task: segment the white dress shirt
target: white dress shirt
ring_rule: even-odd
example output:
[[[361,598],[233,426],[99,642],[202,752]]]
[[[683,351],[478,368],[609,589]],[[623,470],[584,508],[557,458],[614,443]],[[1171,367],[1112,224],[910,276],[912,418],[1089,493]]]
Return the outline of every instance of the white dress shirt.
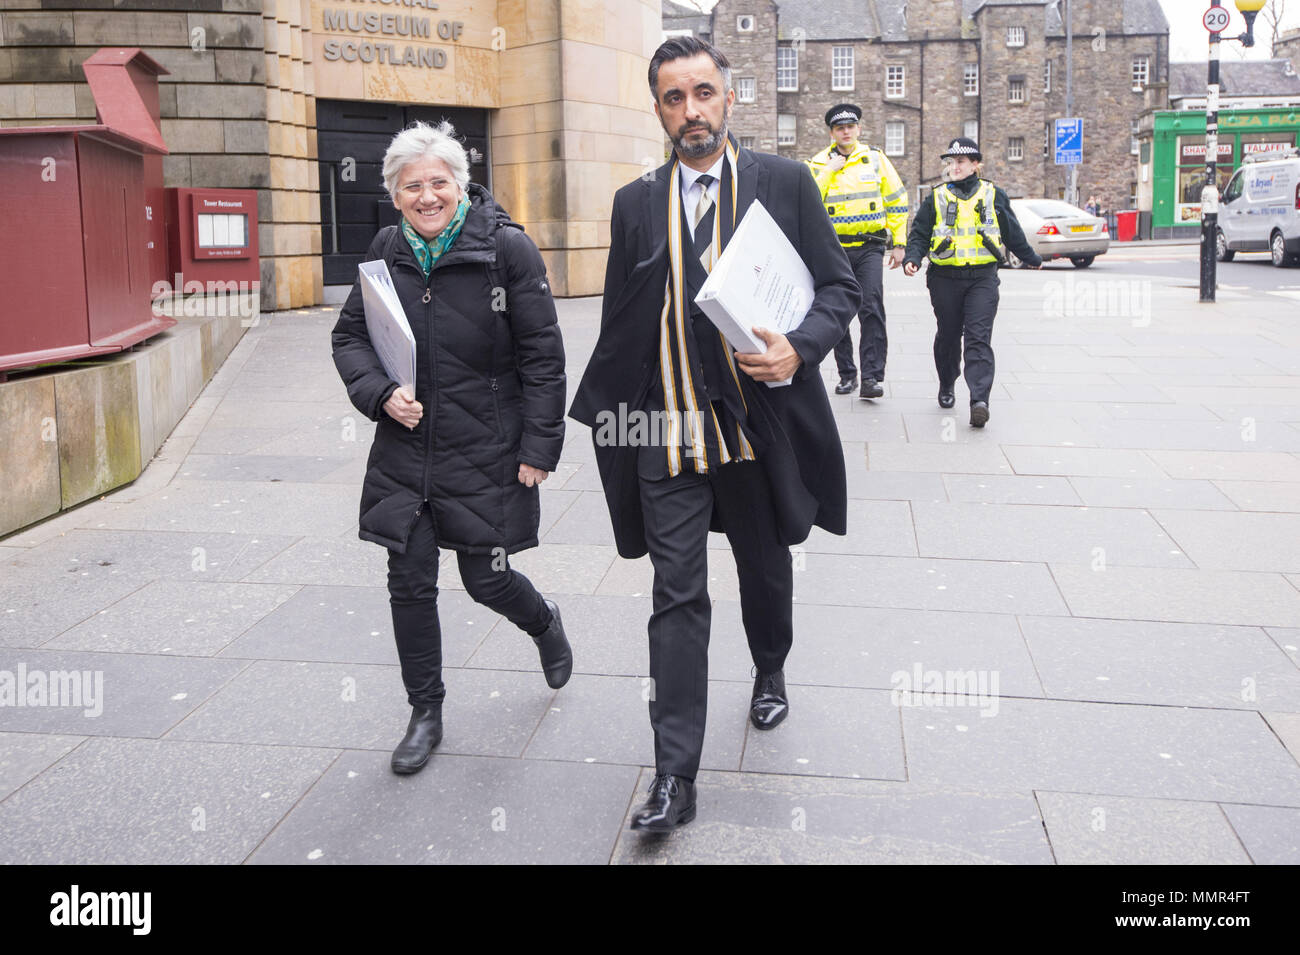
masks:
[[[694,222],[695,211],[702,193],[696,186],[696,182],[701,175],[707,174],[712,176],[713,180],[708,187],[708,193],[715,206],[718,200],[721,175],[726,156],[725,150],[712,167],[703,172],[692,169],[684,164],[680,164],[682,196],[688,225]]]

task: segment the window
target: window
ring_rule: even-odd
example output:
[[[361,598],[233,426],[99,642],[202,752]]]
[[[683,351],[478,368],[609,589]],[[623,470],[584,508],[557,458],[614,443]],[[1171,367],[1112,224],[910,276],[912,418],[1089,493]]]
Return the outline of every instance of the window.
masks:
[[[796,144],[796,116],[793,114],[778,114],[778,146],[791,146]]]
[[[905,141],[904,126],[903,121],[887,121],[885,127],[885,153],[889,156],[900,156],[904,154],[904,145]]]
[[[1044,124],[1044,129],[1042,149],[1042,155],[1045,157],[1051,155],[1051,146],[1053,123],[1049,122]]]
[[[837,91],[851,91],[854,87],[854,63],[853,48],[849,46],[833,46],[832,51],[832,66],[831,89]]]
[[[1009,78],[1008,89],[1008,98],[1010,103],[1024,103],[1026,100],[1026,85],[1023,77]]]
[[[1023,47],[1026,42],[1026,29],[1022,26],[1012,26],[1007,28],[1007,47]]]
[[[1024,137],[1011,137],[1008,141],[1007,159],[1011,161],[1021,161],[1024,157]]]
[[[1134,155],[1138,155],[1140,151],[1140,145],[1138,136],[1139,132],[1139,123],[1135,121],[1130,124],[1130,154]]]
[[[755,149],[755,137],[751,136],[739,136],[739,142],[742,148],[750,149],[751,150]]]
[[[736,16],[736,29],[738,33],[746,33],[753,32],[755,28],[755,17],[750,14],[745,14]]]
[[[737,101],[741,103],[751,103],[755,102],[756,90],[756,78],[752,77],[738,77],[736,81]]]
[[[979,93],[979,83],[978,64],[974,63],[966,63],[963,68],[963,92],[965,96],[977,96]]]
[[[1131,70],[1132,78],[1132,87],[1134,91],[1139,91],[1145,88],[1149,83],[1149,57],[1145,56],[1133,57]]]
[[[963,127],[963,136],[972,140],[978,142],[979,125],[978,120],[964,120]]]
[[[886,98],[899,98],[905,96],[905,67],[901,65],[887,65],[885,92]]]
[[[1044,64],[1043,79],[1044,83],[1043,88],[1043,93],[1050,93],[1052,85],[1052,60],[1045,60]]]
[[[1130,184],[1129,209],[1136,209],[1138,206],[1138,186],[1136,181],[1131,181]]]
[[[793,46],[777,47],[777,91],[798,91],[798,51]]]
[[[1223,193],[1222,198],[1223,203],[1230,202],[1240,197],[1243,191],[1244,177],[1242,174],[1243,170],[1239,170],[1234,176]]]

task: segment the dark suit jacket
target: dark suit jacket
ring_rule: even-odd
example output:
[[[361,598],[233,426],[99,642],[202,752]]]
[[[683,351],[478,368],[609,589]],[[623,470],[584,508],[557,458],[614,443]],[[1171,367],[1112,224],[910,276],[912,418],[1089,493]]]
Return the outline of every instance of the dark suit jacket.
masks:
[[[741,372],[740,379],[749,410],[747,425],[757,458],[771,483],[782,541],[789,546],[804,541],[814,523],[837,535],[846,533],[847,490],[842,447],[818,365],[844,334],[860,305],[861,291],[824,208],[817,186],[805,164],[740,148],[737,159],[737,224],[752,201],[759,199],[801,255],[814,278],[815,298],[803,323],[786,337],[803,360],[791,386],[771,388]],[[667,221],[671,160],[651,174],[621,187],[614,200],[600,334],[569,413],[571,417],[595,429],[602,410],[619,418],[619,408],[642,409],[658,367],[659,325],[668,270]],[[593,443],[620,556],[637,558],[647,552],[636,470],[637,447],[601,446],[593,429]]]

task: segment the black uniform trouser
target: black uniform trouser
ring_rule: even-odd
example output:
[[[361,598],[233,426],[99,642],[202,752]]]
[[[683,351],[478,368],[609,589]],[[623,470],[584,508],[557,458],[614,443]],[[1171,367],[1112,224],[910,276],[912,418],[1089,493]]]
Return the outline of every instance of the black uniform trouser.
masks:
[[[728,463],[703,476],[686,469],[676,477],[663,476],[664,447],[649,446],[639,449],[638,480],[649,555],[654,569],[653,611],[648,624],[651,693],[649,712],[655,740],[656,771],[694,779],[697,773],[705,734],[711,602],[708,590],[707,544],[711,515],[716,505],[736,562],[743,622],[753,661],[761,672],[781,670],[792,643],[793,576],[790,550],[779,542],[774,506],[766,476],[758,464],[746,461]]]
[[[440,705],[446,695],[442,677],[441,633],[437,608],[439,553],[431,511],[426,506],[412,529],[404,555],[389,549],[388,564],[388,584],[393,624],[403,681],[410,705],[425,707]],[[500,614],[531,635],[540,635],[549,625],[551,615],[540,594],[526,577],[510,568],[506,555],[457,553],[459,571],[467,593],[475,601]]]
[[[877,243],[844,248],[862,291],[862,301],[858,314],[860,329],[860,342],[859,355],[862,378],[874,378],[878,381],[884,381],[887,346],[887,339],[883,298],[883,261],[884,247]],[[844,336],[836,345],[834,351],[838,372],[842,376],[855,374],[851,329],[846,329]]]
[[[999,297],[999,280],[996,268],[931,265],[927,266],[927,283],[937,323],[933,352],[941,390],[951,390],[960,373],[964,341],[965,379],[972,401],[988,401],[993,383],[995,364],[991,338]],[[971,268],[981,268],[978,273],[966,272]]]

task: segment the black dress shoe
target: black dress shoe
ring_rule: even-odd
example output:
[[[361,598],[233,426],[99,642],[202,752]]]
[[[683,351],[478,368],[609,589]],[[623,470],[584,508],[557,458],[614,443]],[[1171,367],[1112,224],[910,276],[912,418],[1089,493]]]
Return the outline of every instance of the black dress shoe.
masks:
[[[971,404],[970,415],[970,426],[977,428],[983,428],[989,419],[989,411],[987,403],[983,401],[976,401]]]
[[[539,650],[540,660],[548,686],[557,689],[564,686],[570,677],[572,669],[572,653],[563,626],[558,606],[548,598],[543,601],[552,614],[552,620],[546,631],[532,638]]]
[[[955,401],[955,394],[951,388],[945,390],[941,388],[938,394],[938,403],[941,408],[948,409],[954,407]]]
[[[835,388],[835,394],[840,395],[844,395],[851,394],[857,384],[857,376],[855,372],[852,374],[841,374],[839,383]]]
[[[789,705],[782,671],[778,670],[773,673],[758,673],[755,681],[751,703],[750,716],[753,725],[760,730],[772,729],[784,720],[788,714]]]
[[[883,387],[873,378],[863,378],[860,392],[860,397],[865,399],[882,397],[884,393]]]
[[[441,703],[431,707],[414,707],[406,734],[393,753],[391,761],[392,772],[399,774],[410,774],[418,772],[428,760],[433,750],[440,742],[443,734],[441,712]]]
[[[677,776],[666,774],[657,774],[649,788],[649,796],[646,801],[632,816],[630,829],[643,831],[658,832],[670,831],[678,825],[688,823],[694,819],[696,814],[696,793],[693,781]]]

